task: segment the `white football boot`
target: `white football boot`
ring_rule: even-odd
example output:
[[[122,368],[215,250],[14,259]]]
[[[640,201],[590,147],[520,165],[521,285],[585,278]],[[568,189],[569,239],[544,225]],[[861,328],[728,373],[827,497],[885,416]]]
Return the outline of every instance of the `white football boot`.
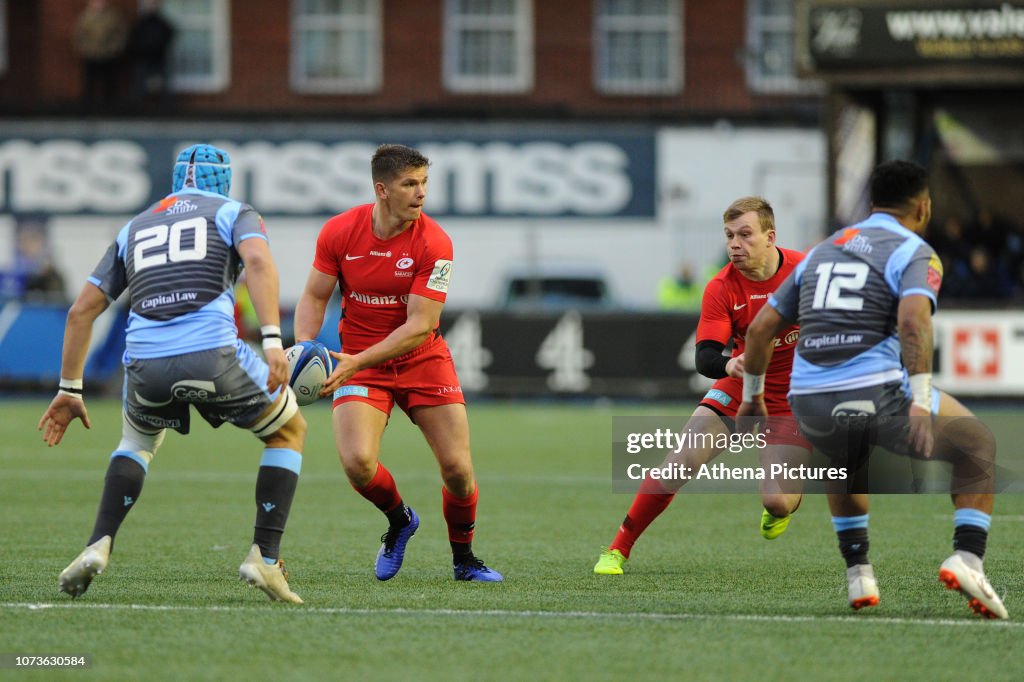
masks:
[[[88,546],[62,571],[59,577],[59,590],[67,593],[73,598],[80,596],[87,590],[93,578],[104,570],[108,563],[112,545],[112,537],[107,535]]]
[[[259,588],[268,596],[271,601],[282,601],[300,604],[304,603],[302,599],[290,589],[287,580],[287,573],[281,560],[274,564],[267,564],[264,560],[258,545],[253,544],[247,556],[239,568],[239,579],[245,581],[250,585]]]
[[[847,569],[849,604],[855,611],[865,607],[876,606],[879,602],[879,593],[872,566],[868,564],[859,564]]]
[[[960,591],[968,600],[968,605],[975,613],[990,619],[1008,619],[1008,613],[1000,598],[995,592],[984,573],[981,559],[972,553],[958,550],[943,562],[939,571],[939,580],[944,583],[947,589]]]

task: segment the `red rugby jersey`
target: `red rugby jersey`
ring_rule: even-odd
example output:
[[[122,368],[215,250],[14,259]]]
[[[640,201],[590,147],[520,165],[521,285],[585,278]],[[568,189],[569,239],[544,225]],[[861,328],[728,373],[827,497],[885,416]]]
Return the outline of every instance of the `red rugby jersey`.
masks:
[[[748,325],[767,301],[768,297],[789,275],[805,255],[797,251],[777,247],[782,259],[779,269],[771,278],[759,282],[748,279],[731,263],[722,268],[705,288],[697,332],[697,343],[707,340],[727,344],[730,339],[734,342],[733,357],[743,353]],[[790,375],[796,343],[798,339],[798,326],[792,325],[782,330],[774,340],[775,349],[766,373],[765,388],[767,393],[786,395],[789,389]]]
[[[339,327],[345,353],[357,353],[382,340],[407,320],[408,295],[413,294],[441,302],[445,302],[452,268],[453,250],[451,240],[436,221],[423,214],[407,229],[389,240],[381,240],[374,235],[372,227],[373,204],[366,204],[351,209],[328,220],[318,236],[313,267],[324,274],[338,278],[342,295],[342,317]]]

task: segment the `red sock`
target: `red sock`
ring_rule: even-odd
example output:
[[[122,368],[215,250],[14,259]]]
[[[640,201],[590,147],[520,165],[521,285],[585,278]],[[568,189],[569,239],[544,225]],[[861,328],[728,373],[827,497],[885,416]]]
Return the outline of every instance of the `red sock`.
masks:
[[[363,488],[353,487],[357,492],[372,503],[380,510],[386,514],[395,509],[403,502],[392,476],[382,463],[378,463],[378,468],[370,483]]]
[[[628,557],[632,547],[638,538],[646,529],[668,506],[674,497],[676,493],[667,492],[658,480],[646,478],[641,484],[632,504],[610,547],[612,549],[618,549],[624,556]]]
[[[442,487],[442,510],[448,529],[449,542],[467,544],[471,543],[474,535],[476,510],[478,498],[478,486],[468,497],[459,498],[449,492],[446,488]]]

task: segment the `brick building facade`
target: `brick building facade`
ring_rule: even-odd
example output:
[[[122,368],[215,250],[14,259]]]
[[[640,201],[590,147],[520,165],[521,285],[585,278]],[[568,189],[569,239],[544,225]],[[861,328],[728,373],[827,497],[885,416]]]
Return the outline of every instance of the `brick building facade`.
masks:
[[[458,0],[317,2],[312,0],[164,0],[164,12],[179,24],[176,66],[181,67],[186,42],[205,54],[214,76],[201,82],[177,77],[169,109],[147,106],[145,114],[182,116],[259,115],[271,117],[385,117],[638,119],[683,122],[721,118],[815,123],[819,91],[791,77],[792,15],[772,15],[782,3],[759,0],[679,0],[620,2],[601,0],[496,0],[489,2]],[[81,65],[73,47],[74,26],[86,0],[1,0],[7,66],[0,74],[0,114],[76,114],[82,85]],[[489,59],[501,60],[500,45],[506,39],[516,42],[510,53],[518,82],[486,76],[474,84],[472,74],[478,73],[482,34],[484,71]],[[139,0],[109,0],[129,20],[138,13]],[[358,73],[336,74],[350,68],[353,61]],[[126,63],[123,84],[131,87]]]

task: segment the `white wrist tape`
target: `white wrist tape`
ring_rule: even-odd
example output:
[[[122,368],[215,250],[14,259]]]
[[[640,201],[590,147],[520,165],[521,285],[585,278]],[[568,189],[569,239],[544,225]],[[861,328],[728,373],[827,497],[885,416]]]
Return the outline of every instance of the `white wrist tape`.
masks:
[[[763,394],[764,390],[765,374],[759,374],[757,375],[744,372],[743,377],[743,394],[742,398],[743,402],[752,402],[754,396]]]
[[[83,381],[81,378],[77,379],[69,379],[62,377],[60,378],[58,394],[63,394],[81,400],[83,399]]]
[[[932,373],[919,373],[909,377],[909,381],[912,399],[912,403],[930,412],[932,400]]]
[[[283,349],[280,326],[274,325],[261,325],[262,347],[264,351],[271,349]]]

